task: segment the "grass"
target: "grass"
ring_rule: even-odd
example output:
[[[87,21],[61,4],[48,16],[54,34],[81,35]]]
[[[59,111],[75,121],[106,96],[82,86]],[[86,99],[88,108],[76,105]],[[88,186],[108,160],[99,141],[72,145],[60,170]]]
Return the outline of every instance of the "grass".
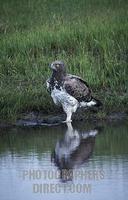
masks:
[[[1,9],[0,10],[0,118],[14,120],[23,112],[36,110],[40,110],[45,113],[49,113],[54,112],[54,107],[50,95],[46,92],[45,80],[49,77],[51,73],[48,67],[49,63],[56,59],[64,60],[67,65],[68,72],[82,76],[89,84],[92,88],[94,94],[97,98],[101,99],[104,105],[104,112],[119,111],[127,111],[128,101],[128,80],[127,76],[128,72],[128,4],[126,0],[40,0],[24,0],[20,1],[12,0],[0,0]]]

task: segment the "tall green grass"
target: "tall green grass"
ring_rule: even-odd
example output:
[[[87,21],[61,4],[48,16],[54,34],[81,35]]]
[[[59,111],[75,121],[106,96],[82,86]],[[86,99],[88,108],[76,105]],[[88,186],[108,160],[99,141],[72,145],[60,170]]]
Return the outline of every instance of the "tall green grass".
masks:
[[[48,67],[49,63],[56,59],[61,59],[66,63],[68,72],[82,76],[89,84],[92,88],[95,95],[102,100],[106,111],[119,110],[126,110],[128,97],[128,80],[127,76],[128,72],[128,2],[125,0],[42,0],[24,0],[20,1],[12,0],[0,0],[1,9],[0,12],[0,112],[1,118],[16,118],[20,113],[33,110],[41,110],[46,113],[54,111],[54,107],[50,97],[46,90],[45,81],[51,73]]]

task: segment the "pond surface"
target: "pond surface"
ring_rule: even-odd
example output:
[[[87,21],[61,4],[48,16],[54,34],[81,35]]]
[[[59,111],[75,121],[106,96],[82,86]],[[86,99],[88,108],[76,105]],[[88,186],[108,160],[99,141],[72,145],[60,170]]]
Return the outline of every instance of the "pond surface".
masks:
[[[116,122],[98,125],[96,124],[90,124],[83,122],[77,122],[73,124],[63,124],[55,126],[32,128],[19,128],[5,129],[0,131],[0,200],[26,200],[57,199],[80,199],[85,198],[88,200],[103,200],[122,200],[127,199],[128,195],[128,126],[126,122]]]

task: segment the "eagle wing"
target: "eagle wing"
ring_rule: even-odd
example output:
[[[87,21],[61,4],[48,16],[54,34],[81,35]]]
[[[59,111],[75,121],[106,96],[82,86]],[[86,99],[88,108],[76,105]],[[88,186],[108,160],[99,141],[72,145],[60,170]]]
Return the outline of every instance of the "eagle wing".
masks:
[[[67,93],[74,97],[76,99],[80,102],[85,101],[85,102],[89,102],[90,101],[92,97],[91,96],[91,91],[87,83],[85,82],[87,81],[85,81],[79,77],[74,75],[70,75],[70,74],[66,76],[65,79],[64,83],[64,87]]]

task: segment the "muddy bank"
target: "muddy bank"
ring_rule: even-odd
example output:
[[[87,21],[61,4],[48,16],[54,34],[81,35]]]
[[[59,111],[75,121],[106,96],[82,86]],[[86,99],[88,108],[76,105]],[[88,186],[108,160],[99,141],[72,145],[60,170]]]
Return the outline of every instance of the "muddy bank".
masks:
[[[0,128],[8,128],[14,126],[24,126],[29,127],[29,126],[33,127],[38,126],[51,126],[55,125],[62,124],[66,117],[66,115],[62,113],[63,114],[55,114],[47,115],[43,113],[39,112],[28,112],[30,113],[25,113],[18,119],[13,123],[8,123],[4,121],[5,122],[0,122]],[[100,115],[96,113],[84,112],[79,111],[73,115],[72,120],[77,122],[82,121],[94,122],[105,121],[115,121],[128,119],[128,114],[124,112],[114,112],[107,115]]]

